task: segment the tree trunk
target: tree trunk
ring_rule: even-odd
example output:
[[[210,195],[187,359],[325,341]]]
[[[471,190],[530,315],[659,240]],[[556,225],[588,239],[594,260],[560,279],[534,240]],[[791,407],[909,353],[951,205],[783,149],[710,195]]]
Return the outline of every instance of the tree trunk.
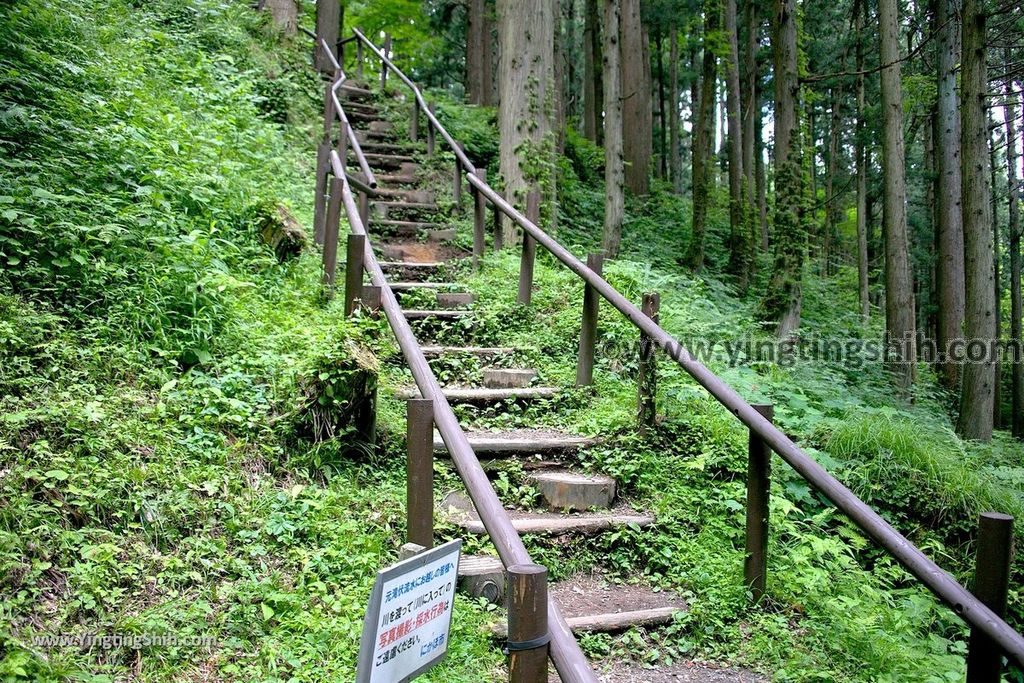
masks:
[[[618,254],[624,210],[624,161],[622,128],[621,67],[619,63],[621,56],[620,33],[619,27],[621,15],[620,0],[604,0],[604,23],[605,29],[603,55],[605,128],[605,206],[603,248],[607,256],[614,258]]]
[[[585,0],[585,24],[583,40],[584,62],[583,97],[583,131],[586,138],[595,143],[599,142],[598,131],[602,127],[601,122],[602,104],[598,90],[601,86],[601,76],[597,67],[601,63],[600,52],[600,23],[598,17],[598,0]]]
[[[756,0],[744,0],[743,11],[743,21],[745,28],[745,34],[741,88],[742,138],[742,165],[748,205],[747,213],[750,230],[756,230],[756,220],[758,213],[756,190],[755,151],[757,117],[754,108],[761,106],[757,96],[759,77],[757,59],[759,32],[759,15]],[[754,256],[759,239],[753,233],[750,238],[750,249],[749,260],[752,266],[756,260]],[[760,155],[760,147],[756,152]]]
[[[552,91],[554,83],[554,3],[549,1],[530,6],[514,0],[498,0],[500,47],[499,88],[500,171],[505,182],[506,199],[514,204],[523,204],[530,187],[540,187],[545,194],[547,209],[542,215],[545,220],[553,216],[555,132],[553,126],[557,94]],[[504,241],[506,245],[516,243],[516,229],[511,221],[505,221]]]
[[[671,105],[669,115],[670,176],[674,192],[678,194],[682,192],[682,164],[680,148],[680,139],[679,84],[678,67],[679,61],[678,30],[674,23],[670,27],[669,101]]]
[[[483,36],[484,43],[483,56],[484,60],[483,69],[483,93],[482,105],[493,107],[497,105],[498,91],[495,75],[498,64],[498,42],[495,38],[495,27],[494,23],[495,13],[495,8],[493,0],[488,0],[485,6]]]
[[[995,340],[1000,341],[1002,337],[1001,292],[1000,261],[1000,239],[997,216],[996,187],[996,132],[998,127],[992,118],[992,110],[988,109],[988,117],[990,164],[990,212],[992,223],[993,247],[993,271],[995,327]],[[998,358],[995,359],[993,393],[993,429],[1002,429],[1001,414],[1001,395],[1002,373],[1001,363]]]
[[[576,85],[577,75],[574,56],[577,52],[576,39],[576,0],[566,0],[564,21],[565,33],[562,52],[564,77],[563,107],[566,120],[573,120],[579,110],[578,101],[576,97],[577,90]],[[564,129],[561,134],[564,136]]]
[[[856,84],[856,104],[857,108],[856,129],[857,187],[856,227],[857,237],[858,290],[862,323],[867,326],[870,315],[869,286],[868,276],[869,270],[867,196],[867,161],[865,123],[865,85],[863,35],[864,18],[867,10],[866,0],[858,0],[861,9],[854,8],[857,41],[856,56],[856,70],[858,74]]]
[[[263,6],[265,10],[269,11],[275,23],[283,32],[287,36],[296,35],[298,8],[296,0],[266,0]]]
[[[485,62],[488,57],[485,48],[485,22],[486,4],[485,0],[467,0],[466,63],[465,86],[467,101],[471,104],[481,105],[484,101],[484,82]]]
[[[763,114],[762,110],[763,94],[760,78],[755,88],[755,100],[756,104],[755,119],[755,156],[754,160],[755,168],[755,177],[757,197],[757,209],[759,217],[761,250],[766,252],[770,246],[770,238],[768,222],[766,172],[764,154],[765,147],[763,137]]]
[[[937,52],[937,93],[935,134],[936,152],[936,218],[938,237],[937,301],[938,307],[938,345],[940,350],[947,350],[952,340],[963,338],[964,306],[964,237],[961,211],[960,118],[956,88],[956,70],[959,59],[957,28],[951,6],[954,0],[935,0],[935,29],[938,35]],[[956,391],[961,367],[946,357],[938,366],[940,380],[947,389]]]
[[[623,110],[623,147],[626,164],[625,172],[626,186],[635,195],[640,196],[648,194],[650,164],[653,146],[650,59],[647,31],[641,19],[640,0],[621,0],[620,36],[621,58],[621,79]]]
[[[880,62],[884,67],[881,72],[883,142],[883,229],[885,240],[886,334],[894,355],[888,365],[895,375],[900,386],[906,389],[914,382],[916,371],[915,311],[912,270],[910,265],[906,207],[906,188],[900,55],[899,20],[896,0],[879,0],[879,26]]]
[[[1024,360],[1020,353],[1022,338],[1021,263],[1021,225],[1018,192],[1019,185],[1016,129],[1015,122],[1017,112],[1014,104],[1015,94],[1013,90],[1012,77],[1007,76],[1004,91],[1006,99],[1004,107],[1004,119],[1006,128],[1009,225],[1010,284],[1011,292],[1011,314],[1010,333],[1013,351],[1011,374],[1011,426],[1014,437],[1019,438],[1024,437]],[[1007,48],[1005,63],[1011,65],[1012,55]]]
[[[554,118],[553,125],[556,153],[561,156],[564,152],[566,112],[566,98],[565,47],[561,28],[562,24],[561,4],[560,0],[547,0],[553,4],[553,14],[555,21],[553,29],[553,61],[554,81],[553,85],[554,109]]]
[[[692,237],[687,260],[693,270],[698,273],[703,269],[711,166],[710,159],[714,130],[716,79],[716,57],[712,48],[712,38],[719,28],[721,8],[718,0],[704,0],[704,42],[699,102],[694,123],[692,153],[693,216],[692,223]]]
[[[761,306],[764,319],[776,322],[776,335],[785,339],[799,326],[802,300],[801,279],[806,240],[802,217],[803,185],[802,143],[798,123],[799,94],[796,0],[774,0],[772,24],[772,40],[775,90],[774,143],[775,177],[774,248],[774,267],[771,280]]]
[[[324,52],[320,45],[320,40],[324,41],[332,48],[332,52],[337,58],[337,51],[336,44],[338,40],[341,20],[341,7],[340,0],[327,0],[316,3],[316,45],[314,49],[314,63],[318,71],[329,73],[333,73],[334,69],[330,59]]]
[[[988,139],[986,110],[987,72],[985,44],[986,36],[986,17],[982,0],[964,0],[962,11],[961,103],[962,119],[961,142],[962,216],[965,252],[965,325],[966,337],[971,346],[984,346],[985,357],[977,362],[967,362],[962,369],[962,386],[958,430],[964,438],[985,441],[991,440],[993,425],[994,364],[991,346],[995,331],[995,315],[993,259],[993,238],[991,229]]]
[[[839,154],[841,139],[841,126],[840,103],[842,99],[842,90],[838,87],[833,87],[829,128],[828,159],[826,169],[825,212],[825,227],[823,245],[823,254],[822,273],[828,278],[831,274],[831,255],[833,243],[837,230],[840,203],[836,195],[836,175],[838,171]]]
[[[742,115],[740,101],[740,81],[737,12],[736,0],[724,0],[724,24],[729,47],[729,53],[726,63],[728,150],[730,200],[729,204],[730,226],[730,251],[729,270],[738,280],[738,287],[741,294],[745,294],[748,286],[750,229],[747,220],[750,213],[747,209],[749,193],[744,181],[742,125]]]
[[[660,29],[656,34],[656,42],[658,78],[659,128],[659,153],[658,166],[659,178],[664,179],[668,177],[667,140],[667,112],[662,35]]]

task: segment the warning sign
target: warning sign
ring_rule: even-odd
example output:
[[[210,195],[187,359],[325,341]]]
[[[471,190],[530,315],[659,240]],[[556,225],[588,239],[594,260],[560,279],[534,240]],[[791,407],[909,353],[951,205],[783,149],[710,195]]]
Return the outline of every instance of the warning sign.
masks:
[[[365,619],[357,670],[357,683],[392,683],[408,680],[437,664],[446,653],[457,579],[461,540],[456,539],[430,551],[426,551],[379,572],[371,596]]]

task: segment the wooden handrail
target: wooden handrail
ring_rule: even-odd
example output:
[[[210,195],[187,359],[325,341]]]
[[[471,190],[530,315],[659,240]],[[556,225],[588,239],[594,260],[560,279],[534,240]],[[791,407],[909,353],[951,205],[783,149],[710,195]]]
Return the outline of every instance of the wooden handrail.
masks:
[[[372,284],[381,289],[381,305],[422,397],[433,401],[435,423],[483,524],[504,565],[530,564],[531,559],[508,514],[493,488],[441,388],[405,317],[376,257],[364,226],[346,174],[336,151],[331,150],[330,161],[335,176],[342,181],[342,199],[352,234],[366,236],[364,259],[364,268],[369,273]],[[598,683],[597,678],[556,603],[548,599],[551,657],[562,680],[568,683]]]

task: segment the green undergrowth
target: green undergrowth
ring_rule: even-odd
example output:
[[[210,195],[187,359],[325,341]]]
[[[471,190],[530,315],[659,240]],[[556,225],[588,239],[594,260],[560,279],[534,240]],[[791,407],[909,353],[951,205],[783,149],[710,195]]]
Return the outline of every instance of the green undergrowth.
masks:
[[[740,424],[679,368],[662,357],[659,365],[658,426],[648,440],[635,436],[637,330],[606,304],[602,305],[594,386],[573,390],[583,284],[545,252],[539,255],[532,305],[528,310],[515,303],[519,261],[518,248],[487,256],[478,274],[462,273],[478,297],[473,318],[447,329],[422,330],[435,340],[519,348],[512,364],[539,370],[538,384],[567,388],[556,401],[487,409],[457,408],[462,423],[472,428],[548,427],[605,437],[605,443],[574,458],[577,467],[616,476],[628,503],[657,513],[655,532],[627,529],[580,541],[529,539],[529,551],[559,579],[599,566],[626,582],[639,581],[679,591],[691,605],[688,613],[666,629],[583,637],[584,647],[594,656],[632,657],[649,664],[696,657],[720,659],[757,668],[782,681],[962,681],[967,630],[959,620],[776,456],[774,465],[768,598],[754,609],[742,585],[746,433]],[[954,435],[949,415],[952,402],[925,368],[911,403],[898,395],[879,363],[830,357],[814,359],[777,346],[754,319],[755,298],[738,297],[729,281],[688,275],[678,266],[688,239],[689,204],[657,184],[649,199],[628,201],[622,258],[604,264],[605,278],[634,303],[648,290],[661,293],[660,323],[694,352],[718,344],[698,357],[750,402],[775,404],[775,422],[810,454],[965,585],[970,585],[977,514],[992,509],[1020,516],[1023,468],[1020,448],[1001,434],[991,446],[965,443]],[[561,165],[558,239],[580,258],[600,245],[602,203],[598,149],[571,133]],[[863,341],[881,337],[880,314],[864,329],[857,314],[855,274],[847,269],[826,282],[807,270],[802,338]],[[529,508],[539,502],[520,465],[490,465],[492,481],[505,502]],[[709,223],[709,273],[725,262],[726,202],[719,196]],[[448,382],[476,382],[482,363],[468,356],[434,365]],[[1022,604],[1018,588],[1010,595],[1010,622],[1021,624]],[[447,175],[437,175],[433,186],[440,195],[451,191]],[[466,248],[473,223],[456,217]],[[397,365],[385,382],[409,382]],[[1023,563],[1014,564],[1014,585],[1020,585]],[[448,471],[443,486],[460,487]]]
[[[372,387],[379,360],[394,352],[382,319],[346,319],[339,303],[325,300],[315,249],[281,264],[258,234],[268,208],[283,207],[309,230],[320,85],[309,67],[305,38],[283,39],[247,3],[18,0],[0,14],[0,681],[311,681],[353,678],[363,613],[376,570],[394,561],[404,534],[404,479],[394,423],[381,418],[378,454],[372,456],[347,416],[357,387]],[[492,678],[502,659],[480,628],[487,611],[460,598],[448,660],[424,680],[469,682]],[[47,636],[124,638],[142,636],[206,637],[214,643],[103,647],[39,640]]]

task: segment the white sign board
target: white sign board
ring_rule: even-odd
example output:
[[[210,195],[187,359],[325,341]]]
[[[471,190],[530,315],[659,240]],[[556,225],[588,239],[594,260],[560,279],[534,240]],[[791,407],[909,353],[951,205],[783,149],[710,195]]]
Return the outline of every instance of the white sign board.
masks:
[[[376,579],[365,618],[357,669],[357,683],[395,683],[409,680],[438,663],[446,654],[458,573],[462,539],[456,539],[436,548],[419,554],[379,572]]]

